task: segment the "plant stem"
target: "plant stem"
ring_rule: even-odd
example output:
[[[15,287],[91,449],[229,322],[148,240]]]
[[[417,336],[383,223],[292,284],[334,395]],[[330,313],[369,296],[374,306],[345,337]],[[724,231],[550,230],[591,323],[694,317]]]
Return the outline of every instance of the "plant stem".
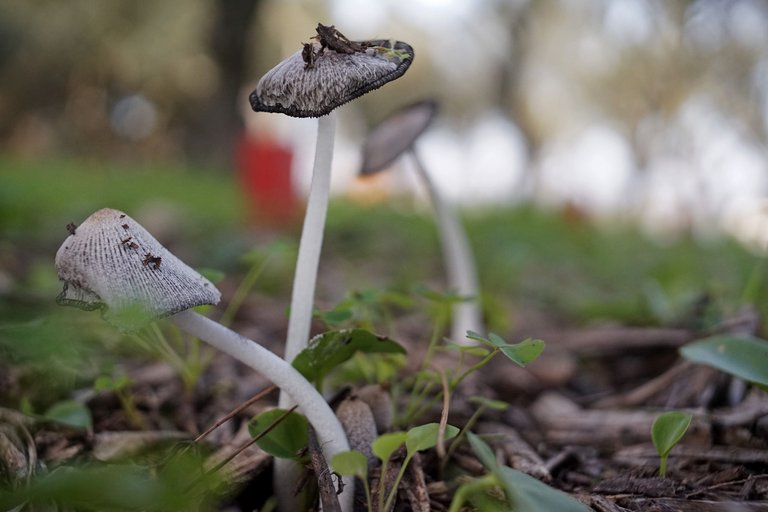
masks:
[[[395,479],[392,489],[390,493],[387,497],[387,499],[382,510],[382,512],[390,510],[394,502],[394,500],[398,492],[399,485],[405,473],[407,467],[413,457],[414,454],[408,453],[403,461],[399,471]]]
[[[328,404],[318,392],[298,371],[285,361],[260,345],[209,319],[190,310],[186,310],[169,318],[182,329],[228,354],[254,369],[273,382],[293,398],[317,433],[326,458],[330,461],[335,454],[349,450],[349,445],[342,426]],[[353,479],[346,479],[343,495],[339,497],[343,510],[351,510],[354,493]]]
[[[454,292],[466,299],[454,305],[451,338],[456,343],[467,344],[466,335],[467,330],[479,332],[483,331],[482,317],[479,305],[480,295],[475,261],[465,232],[456,213],[444,199],[431,179],[415,149],[411,148],[410,152],[417,171],[427,189],[436,212],[438,229],[440,234],[443,256],[448,276],[449,285]]]

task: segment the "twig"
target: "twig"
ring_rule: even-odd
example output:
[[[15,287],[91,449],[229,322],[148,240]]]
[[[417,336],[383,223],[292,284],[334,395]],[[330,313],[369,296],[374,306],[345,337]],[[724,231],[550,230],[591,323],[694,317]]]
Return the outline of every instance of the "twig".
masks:
[[[444,371],[434,367],[440,376],[443,390],[443,405],[439,425],[436,448],[436,452],[440,460],[444,459],[446,455],[446,451],[444,445],[445,437],[445,433],[447,426],[450,403],[450,393],[448,381]]]
[[[341,512],[341,510],[336,491],[328,464],[322,453],[316,436],[311,426],[308,430],[308,446],[312,467],[316,476],[319,493],[323,511],[332,512]],[[340,486],[339,493],[344,489]]]
[[[197,437],[194,441],[195,443],[199,442],[210,434],[214,430],[241,412],[254,403],[260,400],[277,389],[277,385],[270,385],[234,409],[226,415],[218,420],[204,432]]]

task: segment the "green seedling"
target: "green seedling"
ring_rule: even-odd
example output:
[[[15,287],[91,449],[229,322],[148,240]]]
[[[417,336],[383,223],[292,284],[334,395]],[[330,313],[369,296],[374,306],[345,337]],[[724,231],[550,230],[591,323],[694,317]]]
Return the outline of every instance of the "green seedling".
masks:
[[[381,475],[379,482],[378,505],[378,510],[389,510],[397,494],[397,490],[408,465],[417,452],[432,448],[437,445],[440,427],[436,422],[411,428],[408,432],[398,432],[385,434],[379,437],[372,445],[373,454],[382,460]],[[388,462],[393,454],[404,442],[406,449],[406,455],[393,485],[392,490],[385,500],[384,496],[385,492],[384,484]],[[444,433],[443,440],[447,440],[456,436],[460,430],[456,427],[447,424]]]
[[[451,393],[470,375],[479,370],[491,361],[497,354],[501,353],[516,364],[523,367],[532,362],[543,352],[545,345],[543,341],[536,339],[528,339],[516,344],[511,344],[496,334],[490,333],[488,338],[469,330],[467,337],[481,343],[486,346],[467,346],[449,345],[448,350],[458,350],[462,357],[462,364],[465,356],[481,357],[481,360],[449,377],[449,389]],[[440,393],[428,399],[429,394],[435,387],[439,381],[437,376],[422,364],[422,370],[417,373],[408,407],[400,421],[406,425],[434,404],[440,396]],[[432,357],[428,349],[425,363]]]
[[[322,390],[323,381],[329,373],[358,353],[399,354],[405,354],[405,349],[398,343],[388,338],[379,336],[363,329],[351,329],[353,330],[330,331],[315,337],[308,346],[297,355],[293,362],[293,366],[308,380],[315,383],[318,389]]]
[[[346,452],[342,452],[334,456],[330,464],[331,469],[335,472],[343,476],[349,476],[358,478],[362,482],[364,489],[368,511],[372,512],[372,501],[370,487],[368,481],[368,459],[362,452],[351,450]]]
[[[768,341],[750,336],[716,335],[686,345],[680,349],[681,355],[690,361],[707,365],[753,383],[764,390],[768,390]]]
[[[136,407],[130,388],[132,381],[126,375],[122,374],[115,377],[107,375],[102,375],[95,380],[93,386],[94,391],[98,392],[102,392],[106,391],[113,392],[118,399],[122,409],[131,425],[138,429],[143,429],[145,425],[143,417]]]
[[[462,443],[477,421],[488,408],[497,411],[503,411],[510,407],[508,403],[502,401],[489,399],[478,396],[472,396],[466,400],[478,406],[475,411],[470,417],[459,433],[449,446],[446,457],[443,461],[443,466],[447,462],[458,447]]]
[[[692,420],[692,414],[675,411],[671,411],[662,414],[657,417],[652,424],[651,433],[652,441],[660,457],[659,476],[663,477],[666,476],[668,456],[671,450],[681,439],[688,429]]]
[[[87,406],[80,402],[73,400],[64,400],[56,403],[49,408],[44,414],[45,419],[64,424],[72,427],[79,428],[91,431],[93,425],[91,413]]]
[[[352,328],[357,327],[373,331],[384,327],[388,333],[393,336],[396,334],[392,313],[393,308],[406,308],[412,306],[413,300],[405,294],[398,291],[374,288],[355,290],[351,292],[331,310],[326,312],[316,311],[315,315],[327,325],[329,329]]]
[[[489,474],[462,484],[456,492],[448,512],[459,512],[468,501],[483,509],[483,505],[492,503],[493,509],[520,512],[556,511],[561,512],[588,512],[592,510],[568,495],[543,483],[527,474],[499,464],[490,447],[478,436],[470,432],[466,435],[476,455],[489,472]],[[501,488],[506,498],[506,505],[491,497],[493,491]]]

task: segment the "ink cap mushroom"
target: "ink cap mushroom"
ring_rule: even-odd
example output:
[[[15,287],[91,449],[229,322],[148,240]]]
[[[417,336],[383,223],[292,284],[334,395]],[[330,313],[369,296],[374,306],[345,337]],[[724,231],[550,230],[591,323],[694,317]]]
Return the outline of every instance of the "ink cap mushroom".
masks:
[[[358,173],[362,176],[371,176],[386,169],[403,154],[408,154],[416,171],[429,194],[435,213],[449,285],[454,293],[458,294],[462,300],[457,301],[452,308],[451,340],[460,344],[470,344],[467,335],[468,331],[481,332],[485,330],[480,303],[480,291],[476,264],[468,238],[458,215],[440,191],[415,148],[416,141],[431,125],[437,114],[438,106],[436,101],[427,99],[404,106],[382,122],[370,132],[363,145],[361,169]]]
[[[285,353],[285,358],[290,361],[308,345],[316,280],[330,189],[330,180],[335,132],[335,109],[402,76],[409,69],[414,57],[414,49],[408,44],[401,41],[383,39],[359,41],[351,41],[332,25],[328,26],[318,23],[315,36],[300,49],[267,72],[258,82],[249,98],[253,111],[281,113],[294,117],[319,117],[315,158],[295,273]]]
[[[257,112],[281,113],[293,117],[319,117],[312,177],[300,242],[292,291],[289,321],[284,356],[288,362],[308,346],[317,276],[329,198],[336,118],[336,108],[384,85],[402,76],[411,65],[414,55],[413,47],[401,41],[381,40],[351,41],[334,27],[318,23],[315,36],[299,50],[281,62],[262,77],[249,97],[252,109]],[[289,461],[277,460],[275,482],[291,481],[298,474]],[[278,485],[278,502],[280,511],[296,511],[296,498]],[[282,392],[278,404],[285,408],[292,404],[289,398]]]
[[[167,317],[182,330],[208,343],[252,368],[277,385],[297,403],[317,433],[327,459],[350,448],[343,427],[323,397],[293,366],[257,343],[190,309],[195,306],[218,303],[220,294],[213,284],[182,262],[161,245],[149,232],[123,212],[104,208],[94,213],[79,226],[68,226],[69,234],[56,254],[55,267],[65,287],[56,302],[89,310],[100,309],[107,320],[121,330],[136,330],[152,320]],[[339,495],[342,511],[351,511],[354,487],[350,485]]]
[[[320,117],[328,114],[336,108],[384,85],[402,76],[411,65],[414,55],[413,47],[403,41],[381,40],[350,41],[334,27],[318,23],[315,36],[299,50],[268,71],[259,81],[249,98],[253,110],[257,112],[277,112],[293,117]]]
[[[173,255],[144,228],[126,214],[117,210],[105,208],[95,212],[80,225],[70,230],[70,234],[57,251],[54,263],[60,279],[64,282],[64,289],[56,300],[59,304],[79,307],[86,310],[101,310],[104,318],[120,330],[133,331],[153,320],[172,315],[196,306],[218,304],[221,294],[211,282]]]

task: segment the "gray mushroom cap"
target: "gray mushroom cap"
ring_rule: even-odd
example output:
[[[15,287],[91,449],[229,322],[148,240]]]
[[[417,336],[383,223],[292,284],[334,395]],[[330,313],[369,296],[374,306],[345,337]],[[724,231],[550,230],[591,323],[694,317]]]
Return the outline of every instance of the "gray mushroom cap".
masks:
[[[272,112],[281,113],[294,117],[318,117],[326,115],[336,108],[402,76],[410,66],[414,56],[413,48],[405,42],[385,40],[360,41],[369,47],[364,51],[347,54],[326,47],[311,67],[307,66],[300,50],[279,63],[261,78],[249,98],[253,110],[257,112]],[[319,42],[312,42],[313,51],[320,52]]]
[[[195,306],[219,303],[220,293],[212,283],[177,258],[164,247],[145,229],[125,213],[112,209],[101,209],[90,216],[79,226],[71,230],[55,256],[55,268],[65,287],[57,299],[58,304],[74,306],[88,310],[102,309],[104,318],[122,330],[134,330],[149,321],[174,314]]]
[[[437,112],[437,103],[433,100],[424,100],[402,108],[382,122],[369,134],[364,143],[363,150],[362,165],[360,171],[360,175],[371,175],[383,170],[407,150],[411,148],[416,140],[431,124]]]

